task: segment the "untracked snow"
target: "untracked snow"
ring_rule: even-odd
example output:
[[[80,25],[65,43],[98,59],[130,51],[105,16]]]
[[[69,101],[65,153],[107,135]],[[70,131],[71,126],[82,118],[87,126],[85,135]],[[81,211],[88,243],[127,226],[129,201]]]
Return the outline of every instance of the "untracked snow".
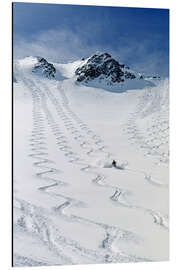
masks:
[[[168,260],[169,223],[168,216],[168,164],[169,160],[168,139],[169,130],[168,111],[169,101],[168,80],[149,80],[148,86],[138,87],[133,88],[133,80],[130,88],[119,85],[119,91],[109,88],[105,89],[96,84],[88,85],[77,83],[74,71],[88,60],[83,60],[67,64],[53,64],[56,70],[55,78],[48,78],[42,73],[31,72],[33,68],[37,63],[37,57],[28,57],[16,62],[14,66],[14,143],[14,220],[13,232],[14,244],[13,248],[14,266],[30,266],[129,262],[152,261]],[[117,162],[117,168],[111,166],[114,158]]]

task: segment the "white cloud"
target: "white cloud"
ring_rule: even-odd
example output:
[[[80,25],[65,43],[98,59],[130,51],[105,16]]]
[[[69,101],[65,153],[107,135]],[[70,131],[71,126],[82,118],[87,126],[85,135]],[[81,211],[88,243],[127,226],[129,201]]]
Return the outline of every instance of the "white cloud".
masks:
[[[38,55],[43,56],[49,59],[59,61],[65,62],[68,60],[74,60],[80,57],[87,56],[97,50],[96,48],[93,48],[84,44],[83,39],[81,39],[80,35],[76,34],[71,31],[59,30],[48,30],[50,31],[43,32],[38,35],[31,41],[24,40],[20,37],[15,37],[14,48],[14,58],[21,58],[28,55]]]
[[[15,35],[14,48],[14,58],[22,58],[29,55],[36,55],[41,56],[46,58],[50,61],[65,62],[72,61],[83,57],[87,57],[91,55],[97,51],[107,51],[120,61],[133,67],[142,72],[151,73],[167,74],[168,66],[168,60],[167,58],[168,56],[159,51],[157,52],[149,53],[148,47],[152,45],[152,40],[135,41],[127,38],[127,37],[120,34],[117,39],[117,43],[116,48],[112,49],[110,45],[111,41],[105,45],[99,44],[94,40],[88,43],[87,40],[92,40],[90,39],[95,37],[91,30],[88,32],[84,31],[82,26],[82,29],[79,29],[76,33],[70,30],[61,30],[63,29],[50,30],[40,33],[30,41],[24,40],[19,36]],[[101,32],[99,27],[98,29],[97,27],[95,35]]]

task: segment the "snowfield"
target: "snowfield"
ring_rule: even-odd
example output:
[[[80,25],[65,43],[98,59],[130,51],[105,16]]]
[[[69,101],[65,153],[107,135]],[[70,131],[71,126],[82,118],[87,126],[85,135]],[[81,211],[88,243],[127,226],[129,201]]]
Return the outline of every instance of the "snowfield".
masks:
[[[75,81],[74,72],[77,67],[81,65],[81,61],[67,64],[54,64],[57,71],[57,79],[50,79],[32,72],[32,68],[36,62],[36,58],[28,57],[16,62],[14,68],[14,167],[14,225],[13,229],[14,245],[14,266],[30,266],[53,265],[107,263],[154,261],[168,260],[169,252],[169,227],[168,174],[169,150],[168,146],[169,124],[169,84],[168,79],[151,81],[154,86],[137,87],[128,89],[128,85],[117,91],[83,85]],[[117,168],[113,168],[111,164],[113,159],[117,160]]]

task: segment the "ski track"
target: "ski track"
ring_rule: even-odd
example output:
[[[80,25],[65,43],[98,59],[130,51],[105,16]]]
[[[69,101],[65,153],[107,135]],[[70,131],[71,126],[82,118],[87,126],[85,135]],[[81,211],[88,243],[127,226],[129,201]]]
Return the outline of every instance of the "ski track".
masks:
[[[38,207],[20,199],[16,198],[16,200],[20,205],[21,212],[22,214],[17,223],[22,230],[37,236],[48,248],[52,250],[62,258],[62,264],[95,263],[102,263],[140,261],[148,261],[148,258],[140,258],[127,254],[122,251],[116,252],[113,251],[112,245],[115,240],[120,238],[125,239],[130,239],[137,242],[137,236],[130,232],[117,227],[101,223],[78,216],[66,214],[66,210],[70,207],[84,207],[86,203],[53,191],[52,188],[59,186],[67,186],[69,185],[64,178],[62,168],[56,168],[56,163],[48,158],[48,148],[45,131],[46,125],[50,128],[55,139],[58,150],[64,153],[67,158],[69,163],[79,166],[82,172],[93,175],[92,182],[99,187],[103,186],[114,191],[109,199],[121,207],[127,207],[138,211],[142,211],[146,214],[151,215],[155,224],[160,225],[163,229],[168,229],[166,218],[162,214],[151,209],[146,209],[139,206],[129,204],[127,199],[129,191],[112,185],[107,184],[106,175],[96,172],[97,168],[88,163],[88,158],[100,155],[103,158],[109,158],[113,155],[106,150],[107,148],[102,139],[89,128],[71,109],[63,88],[57,85],[58,99],[55,95],[44,83],[39,80],[38,86],[32,77],[31,81],[24,76],[23,78],[32,95],[33,109],[33,128],[30,141],[31,151],[30,157],[34,159],[33,165],[41,171],[36,172],[36,177],[45,180],[47,184],[37,188],[40,192],[44,192],[49,196],[57,197],[57,202],[59,197],[65,200],[65,202],[54,206],[50,211],[50,215],[55,215],[67,222],[76,222],[88,226],[93,224],[105,232],[105,237],[100,246],[95,250],[86,248],[70,238],[64,237],[59,229],[48,216],[45,209]],[[78,153],[74,152],[66,135],[61,129],[57,120],[48,106],[48,101],[54,106],[58,116],[69,134],[79,146],[82,150],[83,158],[80,157]],[[130,135],[137,140],[142,141],[142,138],[138,132],[137,127],[133,124],[136,116],[145,104],[141,101],[138,110],[129,120],[127,129]],[[144,171],[133,170],[127,167],[127,170],[143,174],[148,184],[164,187],[159,181],[154,179]],[[30,258],[24,258],[16,253],[17,261],[26,261],[30,265],[34,263]],[[143,143],[140,147],[145,147]],[[27,226],[28,222],[32,225]],[[154,123],[160,125],[163,123]],[[44,261],[43,265],[47,264]]]
[[[147,89],[144,93],[140,98],[139,103],[135,112],[132,112],[127,123],[127,126],[125,126],[126,133],[129,135],[129,140],[131,140],[134,145],[138,144],[140,148],[146,150],[145,156],[151,155],[155,156],[160,164],[168,165],[169,159],[169,151],[163,149],[164,146],[168,145],[169,141],[169,125],[168,116],[169,112],[166,105],[168,101],[168,91],[166,91],[164,97],[161,96],[160,91]],[[140,114],[142,120],[153,113],[158,113],[158,117],[156,116],[151,118],[151,123],[144,132],[138,127],[137,120]]]
[[[52,102],[55,106],[58,112],[63,110],[68,112],[69,118],[65,115],[65,111],[63,114],[68,123],[70,123],[71,128],[70,129],[71,134],[73,135],[73,132],[79,133],[80,138],[83,138],[83,140],[79,140],[80,146],[84,145],[84,136],[81,135],[83,134],[76,129],[78,128],[73,126],[73,119],[75,123],[79,124],[80,129],[86,133],[87,135],[91,134],[90,138],[95,140],[94,144],[95,146],[100,143],[102,144],[98,151],[109,158],[112,154],[101,149],[107,148],[103,143],[102,139],[91,130],[76,115],[69,107],[67,98],[62,87],[60,88],[59,92],[62,97],[62,103],[60,104],[58,100],[53,95],[51,91],[45,86],[45,91],[48,95]],[[132,205],[128,203],[126,197],[130,191],[124,190],[118,187],[107,184],[106,180],[106,176],[95,172],[93,166],[86,164],[88,165],[80,169],[84,171],[95,174],[95,178],[93,178],[92,182],[101,186],[109,188],[114,189],[114,194],[109,198],[123,206],[135,209],[142,211],[147,214],[150,214],[153,218],[154,222],[159,225],[168,230],[168,222],[166,217],[159,212],[154,211],[154,210]],[[134,172],[143,174],[145,179],[151,184],[161,187],[163,187],[163,184],[154,180],[151,176],[146,174],[146,172],[142,171],[127,169],[130,171],[134,171]],[[91,144],[91,146],[87,153],[88,154],[96,151]],[[69,125],[67,126],[65,121],[66,128],[68,129]],[[89,146],[90,144],[88,141],[87,143]],[[63,108],[60,107],[63,106]]]
[[[54,105],[60,118],[62,118],[65,126],[68,131],[73,135],[74,133],[79,134],[80,138],[78,141],[80,146],[83,148],[84,144],[90,146],[85,148],[89,151],[85,153],[88,154],[97,151],[95,147],[100,143],[102,144],[100,148],[98,148],[98,152],[102,153],[104,157],[105,156],[111,157],[111,153],[103,151],[103,149],[107,148],[103,143],[102,139],[85,125],[82,120],[78,118],[74,112],[69,108],[67,98],[62,87],[60,88],[59,92],[62,100],[61,105],[57,98],[55,98],[51,91],[43,84],[44,91],[48,96],[48,97]],[[94,174],[96,176],[92,180],[92,182],[100,186],[106,187],[114,190],[114,192],[110,199],[114,201],[123,206],[139,210],[151,215],[155,223],[161,226],[166,229],[168,229],[168,223],[165,216],[160,213],[153,210],[129,204],[126,198],[129,192],[128,190],[124,190],[118,187],[107,184],[106,180],[106,176],[94,171],[93,166],[85,163],[79,163],[80,159],[77,154],[71,151],[67,153],[66,152],[66,156],[71,156],[75,158],[70,161],[79,165],[86,165],[81,170],[88,173]],[[134,170],[135,172],[143,174],[145,179],[151,184],[154,184],[158,186],[163,186],[163,184],[153,181],[151,176],[147,175],[146,172],[142,171]],[[88,142],[88,138],[83,135],[82,130],[88,135],[90,134],[90,139],[94,139],[94,146]],[[80,131],[73,125],[73,119],[76,125],[78,123]],[[52,124],[52,116],[50,122]],[[114,199],[114,195],[116,193],[115,199]],[[75,139],[76,141],[76,137],[72,137]],[[86,141],[83,140],[86,139]]]
[[[74,163],[82,166],[81,170],[87,173],[87,169],[92,168],[88,164],[80,162],[80,159],[77,154],[72,151],[71,147],[67,144],[66,137],[60,129],[57,123],[55,122],[51,113],[48,109],[46,102],[46,96],[32,84],[26,82],[32,94],[33,106],[33,116],[34,126],[30,141],[31,150],[33,153],[29,156],[36,160],[33,164],[42,171],[37,173],[36,172],[36,177],[43,179],[48,182],[50,181],[52,184],[42,186],[38,188],[40,191],[45,192],[50,195],[60,197],[66,200],[64,204],[54,206],[52,211],[61,218],[65,218],[67,221],[80,223],[89,225],[92,224],[97,226],[104,230],[106,235],[105,239],[102,242],[100,249],[96,250],[91,250],[83,247],[76,241],[63,237],[60,232],[43,213],[45,209],[40,209],[34,205],[16,198],[16,201],[19,203],[22,214],[17,223],[24,230],[30,233],[37,235],[43,243],[47,245],[49,249],[51,249],[62,257],[63,264],[93,263],[94,262],[101,263],[138,261],[146,261],[146,258],[141,258],[123,253],[122,250],[120,253],[114,252],[111,248],[112,243],[118,238],[122,237],[123,238],[137,238],[131,232],[125,231],[117,227],[92,221],[84,218],[72,215],[66,215],[65,208],[73,206],[80,207],[84,205],[84,203],[73,198],[65,196],[59,193],[57,194],[49,190],[57,185],[62,186],[67,185],[67,183],[51,176],[53,175],[62,173],[62,171],[50,165],[56,163],[48,158],[46,138],[44,130],[45,122],[49,125],[55,137],[59,150],[64,152],[69,159],[69,163]],[[92,172],[97,176],[93,181],[100,185],[103,176]],[[68,120],[63,113],[61,116],[68,131]],[[91,138],[95,140],[94,144],[97,145],[100,143],[100,139],[93,134]],[[70,131],[74,130],[72,127],[72,123],[70,120],[71,126]],[[84,145],[81,141],[80,146],[83,147]],[[74,255],[69,257],[69,252]],[[15,258],[20,258],[17,253]],[[103,152],[102,148],[97,150]],[[27,257],[25,261],[31,260]],[[84,126],[79,126],[83,129],[84,129]]]

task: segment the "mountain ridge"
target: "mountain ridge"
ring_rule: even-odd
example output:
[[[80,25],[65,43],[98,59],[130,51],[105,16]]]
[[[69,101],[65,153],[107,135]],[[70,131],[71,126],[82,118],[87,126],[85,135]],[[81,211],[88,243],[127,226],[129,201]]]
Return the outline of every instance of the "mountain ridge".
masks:
[[[134,71],[128,66],[115,60],[109,53],[105,52],[98,52],[87,58],[83,58],[74,62],[65,64],[56,63],[47,61],[44,57],[36,56],[29,56],[21,60],[18,60],[18,65],[21,70],[27,69],[28,67],[28,72],[32,72],[36,75],[40,75],[49,79],[61,80],[68,79],[72,78],[76,84],[80,84],[91,87],[102,88],[106,90],[110,89],[114,89],[116,90],[124,88],[136,89],[141,88],[148,86],[153,86],[153,80],[161,78],[158,76],[146,76],[139,72]],[[18,82],[15,73],[13,78],[15,78],[14,82]]]

